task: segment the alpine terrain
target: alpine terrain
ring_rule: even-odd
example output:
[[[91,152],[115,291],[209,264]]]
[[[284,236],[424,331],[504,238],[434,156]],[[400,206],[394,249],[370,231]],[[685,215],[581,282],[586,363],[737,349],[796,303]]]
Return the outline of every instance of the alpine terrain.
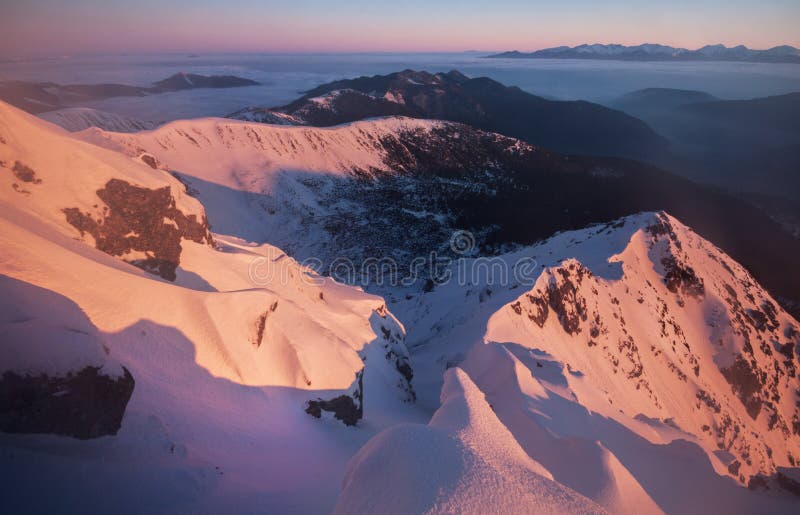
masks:
[[[779,226],[748,204],[646,165],[614,158],[566,157],[519,140],[454,122],[392,116],[323,128],[219,119],[186,120],[139,132],[109,132],[95,127],[72,133],[6,104],[0,104],[0,229],[3,312],[1,321],[0,444],[4,512],[50,511],[425,512],[701,512],[709,504],[732,513],[789,511],[798,504],[800,449],[800,325],[762,284],[782,272],[784,291],[792,293],[791,268],[776,257],[748,254],[744,235],[723,230],[722,219],[761,229],[763,238],[779,232]],[[436,254],[435,271],[414,258]],[[695,198],[699,207],[686,209],[679,199]],[[55,485],[48,495],[41,495],[41,484]],[[748,260],[747,268],[724,250]]]

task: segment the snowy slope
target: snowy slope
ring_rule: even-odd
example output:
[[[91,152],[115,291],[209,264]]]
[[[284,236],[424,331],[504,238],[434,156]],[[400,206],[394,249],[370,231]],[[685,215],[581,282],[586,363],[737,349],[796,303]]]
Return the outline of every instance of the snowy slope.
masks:
[[[545,270],[532,290],[489,319],[486,341],[508,342],[539,349],[587,377],[583,384],[572,387],[579,399],[592,397],[608,403],[608,415],[615,411],[650,419],[666,420],[703,441],[705,449],[722,448],[733,456],[723,462],[730,474],[744,482],[756,473],[773,474],[776,466],[788,466],[800,458],[800,411],[798,407],[796,346],[800,341],[800,328],[742,268],[669,216],[662,215],[638,223],[647,225],[634,232],[625,248],[608,260],[621,266],[622,278],[608,274],[594,274],[576,259]]]
[[[218,181],[229,186],[239,186],[236,176],[220,176],[221,170],[227,171],[235,165],[244,172],[255,167],[266,182],[276,172],[288,170],[305,171],[321,174],[348,174],[356,170],[385,169],[388,152],[382,140],[404,131],[428,131],[452,123],[397,117],[368,120],[330,128],[280,126],[212,118],[171,122],[155,130],[129,135],[93,130],[83,136],[90,141],[122,150],[130,155],[148,152],[157,156],[164,164],[177,171],[190,170],[197,173],[199,178]]]
[[[521,258],[539,263],[534,275],[502,280],[502,275],[486,276],[486,262],[470,260],[456,266],[484,272],[475,280],[453,280],[427,293],[389,305],[406,324],[420,403],[433,409],[439,404],[434,395],[447,368],[462,368],[487,398],[499,418],[527,453],[550,472],[554,479],[615,512],[639,512],[647,503],[667,512],[694,512],[708,500],[736,512],[761,508],[785,509],[793,502],[780,493],[769,500],[747,491],[743,485],[772,488],[797,464],[800,447],[797,374],[800,325],[782,310],[742,267],[672,217],[664,214],[641,214],[608,225],[559,234],[540,244],[494,259],[511,271]]]
[[[342,88],[308,98],[280,108],[247,107],[225,117],[231,119],[279,125],[296,125],[329,126],[336,125],[345,120],[362,119],[380,116],[413,116],[418,113],[411,106],[407,106],[402,91],[389,89],[385,93],[375,92],[366,93],[348,88]],[[360,112],[361,116],[353,116]]]
[[[465,158],[441,150],[451,134],[462,135],[463,146],[479,155],[478,147],[469,143],[467,136],[488,138],[510,156],[533,152],[533,147],[512,139],[480,132],[461,125],[443,122],[396,117],[370,120],[329,128],[291,127],[217,119],[202,119],[173,122],[155,130],[131,134],[123,134],[92,130],[80,134],[81,138],[138,158],[144,156],[159,168],[177,172],[203,202],[212,217],[215,231],[258,242],[266,241],[278,246],[297,259],[318,258],[327,264],[341,256],[361,259],[369,255],[369,249],[385,249],[384,256],[392,252],[384,246],[416,232],[417,237],[405,239],[410,244],[426,250],[429,240],[446,241],[452,231],[447,220],[420,218],[417,213],[429,199],[421,196],[418,208],[411,204],[410,193],[405,202],[387,205],[374,190],[377,185],[365,180],[374,174],[403,176],[404,170],[416,171],[417,157],[410,152],[416,141],[427,142],[432,148],[423,151],[437,154],[443,162],[460,163]],[[490,169],[494,158],[481,155],[475,170]],[[444,181],[432,178],[440,183],[455,183],[455,188],[467,188],[468,182]],[[384,224],[387,229],[375,231],[375,224],[365,224],[366,220]],[[417,177],[408,177],[409,188],[417,187]]]
[[[182,236],[178,226],[193,214],[195,222],[204,218],[204,209],[173,176],[129,157],[76,140],[65,132],[3,103],[0,107],[0,272],[29,289],[40,288],[86,314],[85,326],[73,325],[90,336],[68,340],[42,323],[34,337],[37,351],[4,366],[21,373],[58,367],[53,373],[71,366],[59,345],[85,346],[98,339],[112,360],[128,368],[136,383],[117,438],[85,442],[44,435],[1,435],[2,462],[19,464],[1,479],[14,496],[3,496],[2,511],[101,510],[154,511],[168,491],[177,511],[218,510],[232,502],[247,511],[268,501],[271,506],[316,511],[331,508],[346,461],[364,440],[396,418],[417,419],[413,405],[402,326],[386,309],[382,299],[319,277],[270,245],[254,246],[220,235],[211,246],[204,237],[198,241]],[[141,233],[118,236],[102,228],[102,241],[81,232],[67,219],[70,207],[102,221],[100,228],[121,223],[114,215],[119,198],[103,196],[112,180],[137,187],[124,209],[134,209],[154,191],[168,195],[171,218],[140,227]],[[172,282],[128,263],[134,251],[117,255],[113,250],[128,241],[153,243],[158,250],[164,235],[181,249]],[[357,429],[345,427],[334,414],[364,410]],[[44,481],[58,485],[58,495],[38,496],[36,485]],[[101,364],[104,353],[87,348],[85,362]],[[344,407],[329,413],[323,401],[344,397]],[[305,412],[309,402],[318,402],[320,421]],[[310,477],[298,463],[314,464],[315,472]],[[5,281],[2,298],[17,294]]]
[[[0,271],[4,296],[43,290],[21,311],[0,319],[0,330],[54,313],[29,352],[19,353],[23,338],[0,350],[20,359],[5,367],[21,374],[45,370],[54,375],[86,365],[101,366],[116,378],[124,366],[136,382],[117,436],[83,441],[51,435],[0,434],[0,479],[12,494],[0,500],[0,510],[175,512],[524,512],[694,513],[713,508],[731,513],[788,511],[798,502],[787,493],[800,453],[797,368],[800,327],[741,266],[668,214],[646,213],[563,234],[491,259],[471,257],[455,263],[451,281],[430,287],[381,285],[390,301],[320,276],[294,259],[320,251],[355,256],[374,241],[360,241],[359,223],[378,223],[376,210],[363,219],[362,200],[338,189],[339,183],[391,171],[409,196],[376,202],[386,210],[404,210],[438,241],[451,221],[408,200],[415,192],[425,199],[439,183],[405,182],[404,171],[420,169],[420,144],[443,150],[430,168],[467,163],[483,175],[500,174],[497,156],[538,156],[540,151],[518,141],[443,122],[394,118],[370,120],[333,128],[281,127],[217,119],[174,122],[151,131],[123,134],[91,129],[75,135],[0,103]],[[334,239],[323,227],[336,218],[352,239]],[[521,275],[512,272],[522,259],[537,266]],[[385,243],[400,249],[395,233],[386,232]],[[505,278],[488,275],[498,264],[509,273]],[[56,485],[52,495],[41,496],[41,483]],[[459,266],[483,271],[462,277]],[[87,335],[64,338],[71,327]],[[363,195],[378,195],[367,180]],[[444,179],[462,187],[458,174]]]
[[[449,239],[456,230],[469,229],[483,252],[495,253],[505,244],[532,243],[559,230],[578,228],[645,210],[665,210],[679,213],[685,222],[741,260],[787,306],[799,293],[800,279],[790,258],[800,245],[762,212],[747,203],[639,163],[611,159],[562,156],[501,135],[450,122],[393,117],[366,120],[328,128],[279,126],[219,119],[200,119],[175,122],[154,130],[125,135],[91,129],[78,137],[141,159],[155,167],[175,173],[203,203],[217,233],[274,244],[302,262],[314,257],[327,269],[340,256],[359,263],[368,258],[394,260],[406,271],[415,257],[434,251],[447,252]],[[772,244],[772,252],[752,252],[754,242]],[[741,224],[746,230],[728,231],[730,223]],[[539,201],[540,191],[558,192]]]
[[[104,130],[127,133],[156,128],[160,123],[136,119],[117,114],[84,107],[72,107],[37,114],[41,118],[57,125],[71,132],[81,131],[91,127],[96,127]]]
[[[442,392],[442,404],[427,426],[406,424],[396,426],[380,434],[361,449],[351,462],[335,513],[604,513],[603,508],[553,480],[549,472],[529,457],[497,417],[479,389],[462,370],[456,368],[445,373],[445,382]],[[640,508],[646,511],[647,505],[641,503]]]

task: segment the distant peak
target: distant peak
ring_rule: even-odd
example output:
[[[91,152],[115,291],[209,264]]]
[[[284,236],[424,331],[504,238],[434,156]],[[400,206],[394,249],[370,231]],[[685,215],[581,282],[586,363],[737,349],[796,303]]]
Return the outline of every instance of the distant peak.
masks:
[[[741,44],[729,47],[723,44],[709,44],[695,50],[653,43],[627,46],[615,43],[607,44],[595,43],[577,45],[573,47],[561,46],[542,49],[527,53],[522,53],[517,51],[505,52],[486,56],[492,58],[540,58],[563,59],[598,59],[643,61],[660,60],[705,60],[800,63],[800,51],[788,45],[777,46],[766,50],[755,50]]]
[[[457,70],[451,70],[443,74],[439,74],[457,82],[463,82],[469,80],[467,76]]]

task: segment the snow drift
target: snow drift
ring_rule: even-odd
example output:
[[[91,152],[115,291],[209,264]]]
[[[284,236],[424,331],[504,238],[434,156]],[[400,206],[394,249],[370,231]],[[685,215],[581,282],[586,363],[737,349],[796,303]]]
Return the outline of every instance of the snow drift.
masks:
[[[223,235],[210,235],[203,206],[171,175],[139,160],[77,140],[62,130],[0,103],[0,227],[2,298],[14,301],[2,320],[3,373],[23,377],[60,376],[91,367],[102,378],[132,377],[136,384],[115,438],[83,444],[41,435],[2,435],[3,460],[14,460],[14,475],[1,478],[14,495],[2,502],[7,510],[108,509],[122,505],[133,511],[153,511],[169,490],[178,511],[219,506],[234,497],[252,505],[297,503],[314,512],[332,504],[346,459],[365,439],[398,417],[414,417],[412,377],[401,324],[388,311],[382,299],[318,276],[271,245],[254,245]],[[351,398],[359,416],[321,408],[319,421],[305,412],[310,405],[344,396]],[[75,433],[61,428],[79,415],[67,411],[59,424],[40,425],[32,432]],[[59,495],[37,496],[35,485],[43,481],[58,484]],[[20,400],[9,382],[2,382],[0,406],[8,408],[7,399]],[[317,476],[301,480],[301,462],[316,463]],[[354,433],[341,422],[357,423],[363,430]],[[247,487],[255,476],[266,488]],[[132,480],[141,487],[134,496],[130,490]],[[63,393],[48,386],[47,392],[64,397]]]

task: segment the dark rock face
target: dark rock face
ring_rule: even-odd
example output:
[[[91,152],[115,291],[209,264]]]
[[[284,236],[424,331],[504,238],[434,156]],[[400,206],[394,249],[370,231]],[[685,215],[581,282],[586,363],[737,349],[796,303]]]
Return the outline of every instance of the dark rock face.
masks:
[[[796,384],[798,366],[794,352],[798,342],[794,325],[787,326],[784,330],[780,329],[774,304],[763,297],[764,292],[750,281],[739,281],[747,289],[742,299],[732,287],[725,283],[723,297],[731,314],[730,323],[736,332],[744,338],[743,349],[736,353],[731,364],[720,369],[733,391],[745,407],[749,416],[754,419],[761,415],[766,418],[769,429],[779,431],[786,437],[800,434],[800,405],[796,405],[792,411],[782,410],[780,406],[782,396],[791,395],[786,389],[787,385]],[[743,307],[743,301],[757,304],[761,309]],[[729,269],[732,281],[737,280]],[[762,299],[756,301],[756,295]]]
[[[777,482],[779,486],[788,492],[800,497],[800,481],[796,480],[797,475],[793,478],[779,469],[775,477]]]
[[[15,182],[11,183],[11,188],[18,193],[25,195],[31,195],[32,191],[27,189],[23,184],[32,185],[38,185],[42,183],[42,179],[38,177],[35,171],[29,166],[19,161],[15,161],[13,165],[4,161],[0,161],[0,168],[8,168],[14,176],[21,183]]]
[[[580,333],[582,322],[586,322],[588,315],[586,301],[580,293],[579,288],[585,275],[591,277],[591,272],[580,264],[571,263],[567,266],[545,271],[548,282],[544,288],[538,288],[526,296],[531,305],[523,309],[520,303],[515,303],[511,307],[518,315],[525,311],[529,319],[539,326],[543,327],[551,310],[558,318],[559,322],[566,333],[572,335]],[[599,329],[594,329],[593,338],[596,338],[599,333]]]
[[[98,330],[76,303],[59,293],[0,274],[0,419],[0,431],[18,433],[52,433],[86,439],[118,432],[125,409],[134,389],[134,379],[125,368],[113,376],[104,370],[120,370],[108,357],[109,353]]]
[[[0,430],[11,433],[50,433],[85,439],[116,434],[120,427],[126,406],[132,394],[135,382],[128,370],[124,369],[124,376],[117,379],[103,375],[99,368],[90,366],[62,377],[51,377],[46,375],[24,376],[11,372],[5,372],[0,380]]]
[[[758,368],[752,366],[744,359],[742,355],[738,355],[734,363],[731,367],[721,369],[722,373],[746,408],[749,415],[753,419],[757,418],[762,406],[762,400],[760,394],[763,385],[758,373]]]
[[[692,267],[680,263],[672,256],[668,256],[661,260],[665,270],[664,281],[669,291],[676,293],[681,292],[685,295],[693,297],[701,297],[704,293],[704,287],[702,279],[697,277]]]
[[[106,205],[101,218],[95,219],[91,214],[82,212],[77,208],[64,208],[67,221],[83,234],[88,233],[94,238],[96,248],[113,256],[123,256],[132,251],[143,252],[146,258],[129,261],[134,265],[173,282],[177,276],[175,272],[180,262],[181,240],[185,238],[200,243],[212,243],[206,219],[198,220],[196,215],[185,215],[177,209],[168,186],[158,189],[142,188],[117,179],[112,179],[96,194]]]
[[[35,170],[24,164],[19,161],[15,161],[14,165],[12,170],[17,179],[27,183],[40,184],[42,180],[36,176]]]
[[[332,197],[321,201],[334,207],[341,198],[364,208],[360,215],[351,208],[334,214],[324,228],[336,238],[338,248],[349,249],[368,240],[378,252],[373,257],[392,255],[401,241],[409,255],[423,255],[440,246],[456,229],[467,229],[475,235],[482,254],[490,254],[508,244],[530,244],[563,230],[581,229],[591,224],[608,222],[641,211],[668,211],[743,265],[792,312],[790,299],[800,298],[800,270],[792,258],[800,253],[800,240],[795,239],[761,211],[740,200],[640,163],[610,158],[565,157],[515,140],[456,124],[444,124],[428,130],[408,130],[381,139],[380,146],[385,155],[382,170],[354,170],[355,179],[337,179]],[[705,289],[693,270],[678,262],[666,264],[669,284],[684,296],[701,297]],[[676,241],[668,224],[654,223],[650,230]],[[367,227],[356,224],[358,217],[374,220]],[[407,211],[425,212],[440,216],[415,217]],[[768,252],[758,251],[759,247],[773,249]]]
[[[260,314],[257,318],[254,325],[254,333],[251,337],[251,342],[254,346],[259,347],[262,345],[264,339],[264,335],[268,319],[271,313],[275,312],[278,306],[278,301],[274,301],[270,306],[269,309]]]
[[[357,373],[356,387],[351,395],[343,395],[327,400],[320,399],[308,401],[305,410],[310,415],[316,418],[321,418],[322,411],[331,412],[336,419],[340,420],[346,425],[354,427],[363,416],[363,370]]]
[[[759,490],[766,491],[775,488],[800,497],[800,481],[798,481],[797,468],[778,467],[778,471],[769,476],[762,474],[754,475],[749,479],[748,486],[749,490]]]
[[[682,244],[678,238],[667,217],[664,213],[657,213],[655,222],[645,229],[657,240],[663,237],[667,238],[671,247],[669,253],[661,258],[661,263],[664,268],[664,282],[670,292],[677,293],[696,298],[702,297],[705,293],[703,281],[696,274],[693,268],[683,261],[674,253],[682,252]]]
[[[296,101],[272,110],[300,117],[307,124],[322,126],[334,125],[376,116],[402,115],[420,118],[447,120],[468,124],[481,129],[508,135],[561,152],[621,156],[642,156],[645,151],[658,152],[666,149],[668,143],[643,122],[621,112],[585,101],[553,101],[527,93],[516,87],[509,87],[485,77],[471,79],[456,71],[434,74],[421,71],[406,70],[386,75],[334,81],[315,88]],[[328,107],[322,108],[311,99],[333,92]]]
[[[144,154],[140,156],[140,159],[151,168],[153,169],[157,169],[159,165],[157,159],[153,156],[148,154]]]
[[[384,357],[393,372],[397,374],[395,387],[405,394],[404,402],[416,402],[416,394],[412,384],[414,374],[404,342],[404,334],[397,328],[384,322],[388,314],[385,305],[380,305],[373,313],[371,320],[372,326],[376,333],[377,338],[368,345],[376,349],[375,355],[365,348],[359,354],[365,365],[356,375],[356,380],[349,392],[327,400],[320,398],[308,401],[305,406],[306,413],[320,419],[323,411],[333,413],[335,418],[350,426],[355,425],[363,417],[364,401],[363,374],[367,366],[382,366],[382,363],[375,362],[374,358]],[[367,355],[371,356],[368,362]]]

